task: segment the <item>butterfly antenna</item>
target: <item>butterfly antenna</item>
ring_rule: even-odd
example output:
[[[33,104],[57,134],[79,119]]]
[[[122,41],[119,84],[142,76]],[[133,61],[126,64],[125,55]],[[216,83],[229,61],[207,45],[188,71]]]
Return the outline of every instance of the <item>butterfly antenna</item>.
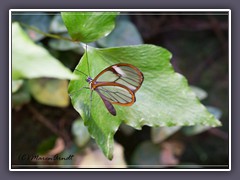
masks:
[[[86,56],[87,60],[88,72],[89,76],[90,74],[89,63],[88,59],[88,55],[87,50],[88,52],[87,47],[87,43],[86,46]]]
[[[77,71],[81,73],[87,77],[88,77],[88,75],[81,71],[77,69],[74,69]]]

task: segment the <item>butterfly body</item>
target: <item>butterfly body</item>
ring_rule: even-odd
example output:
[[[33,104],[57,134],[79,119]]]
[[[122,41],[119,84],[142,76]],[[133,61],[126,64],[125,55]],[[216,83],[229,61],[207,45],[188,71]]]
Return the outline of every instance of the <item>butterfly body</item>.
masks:
[[[103,101],[107,109],[111,114],[115,116],[116,115],[116,111],[113,105],[114,104],[120,105],[123,106],[129,106],[133,105],[136,100],[135,94],[136,92],[141,86],[144,78],[142,73],[139,69],[134,66],[130,64],[124,63],[121,63],[110,66],[102,71],[93,79],[92,78],[88,76],[86,80],[89,84],[91,90],[97,92]]]

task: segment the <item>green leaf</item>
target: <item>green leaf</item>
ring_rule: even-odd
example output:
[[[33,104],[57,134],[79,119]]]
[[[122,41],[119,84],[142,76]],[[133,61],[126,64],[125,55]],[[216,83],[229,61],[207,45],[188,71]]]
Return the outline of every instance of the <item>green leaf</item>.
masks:
[[[120,13],[116,12],[62,12],[61,15],[70,35],[74,41],[79,41],[84,42],[86,43],[95,41],[100,38],[105,36],[110,33],[113,29],[115,25],[115,20],[116,16]]]
[[[208,126],[198,125],[194,125],[196,126],[184,127],[182,130],[183,134],[185,134],[187,136],[191,136],[199,134],[212,128]]]
[[[40,155],[41,155],[45,154],[55,146],[55,141],[56,143],[57,138],[56,136],[52,136],[42,141],[39,145],[37,149],[37,153]]]
[[[120,128],[119,126],[120,131],[126,135],[127,136],[129,136],[133,134],[135,130],[135,129],[130,126],[129,126],[125,124],[121,124]]]
[[[210,113],[211,113],[216,117],[214,118],[220,119],[222,115],[222,112],[219,108],[211,106],[206,106],[206,107]]]
[[[78,119],[73,122],[72,129],[72,135],[73,133],[75,143],[80,147],[82,147],[90,140],[90,136],[88,131],[86,127],[84,126],[84,122],[80,118]]]
[[[31,78],[47,77],[63,79],[67,79],[76,78],[69,69],[68,69],[56,59],[44,48],[35,44],[27,35],[21,28],[18,23],[13,23],[12,26],[12,79]]]
[[[69,105],[69,97],[67,91],[68,81],[64,80],[52,79],[39,78],[41,79],[33,79],[29,80],[29,89],[33,97],[39,102],[43,104],[50,105],[50,106],[65,107]]]
[[[134,25],[134,24],[127,20],[118,20],[116,24],[116,28],[107,36],[103,38],[98,40],[97,43],[102,47],[113,47],[127,45],[136,45],[144,43],[137,29]]]
[[[12,80],[12,93],[14,93],[18,91],[21,86],[22,86],[24,81],[22,80]]]
[[[57,16],[56,14],[52,20],[51,24],[50,25],[50,31],[54,33],[63,33],[67,32],[66,26],[65,25],[62,19],[61,14],[57,14]]]
[[[192,90],[196,95],[199,99],[200,100],[202,100],[206,98],[208,94],[207,93],[207,92],[200,88],[195,86],[190,86]]]
[[[179,126],[174,126],[172,127],[153,127],[151,130],[151,138],[154,144],[155,143],[159,143],[163,141],[169,137],[170,136],[177,132],[177,131],[182,128]]]
[[[182,130],[183,133],[188,136],[196,135],[208,130],[212,128],[212,127],[200,125],[194,125],[196,126],[184,127]],[[206,107],[210,113],[211,113],[216,117],[214,118],[220,119],[222,114],[221,110],[215,107],[210,106],[206,106]]]
[[[141,45],[137,46],[128,46],[124,47],[100,49],[88,48],[88,57],[91,77],[94,77],[104,69],[109,66],[120,62],[125,63],[129,63],[139,68],[144,75],[144,81],[141,88],[137,91],[135,104],[129,107],[115,105],[117,116],[113,116],[109,114],[98,94],[93,92],[92,100],[90,109],[90,89],[80,89],[89,86],[85,79],[87,78],[77,71],[73,72],[80,76],[78,81],[72,80],[69,86],[69,92],[72,97],[72,103],[75,109],[79,112],[85,123],[91,135],[96,141],[107,157],[111,160],[113,149],[113,137],[119,126],[123,122],[137,129],[141,129],[142,125],[155,126],[187,126],[199,124],[207,126],[218,126],[222,124],[210,114],[204,106],[199,102],[194,93],[188,85],[186,79],[181,75],[175,72],[170,63],[171,53],[165,49],[154,45]],[[88,75],[86,54],[85,54],[76,68]]]
[[[16,108],[18,108],[25,104],[29,103],[31,99],[31,96],[26,82],[24,80],[23,83],[21,87],[20,87],[18,91],[12,94],[12,106]]]

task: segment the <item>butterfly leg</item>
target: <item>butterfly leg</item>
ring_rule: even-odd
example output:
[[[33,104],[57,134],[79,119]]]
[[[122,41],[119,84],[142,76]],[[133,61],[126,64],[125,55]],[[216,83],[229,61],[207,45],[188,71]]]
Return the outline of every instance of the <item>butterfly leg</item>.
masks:
[[[72,97],[72,95],[82,90],[83,89],[91,89],[88,87],[83,87],[78,90],[72,91],[71,94],[68,95],[71,97]]]
[[[89,116],[90,116],[92,104],[92,95],[93,91],[91,89],[90,98],[90,103],[89,112]]]

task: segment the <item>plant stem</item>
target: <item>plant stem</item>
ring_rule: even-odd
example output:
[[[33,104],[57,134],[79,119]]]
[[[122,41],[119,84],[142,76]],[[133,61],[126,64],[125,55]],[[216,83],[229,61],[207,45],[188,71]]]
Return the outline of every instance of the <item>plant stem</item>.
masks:
[[[49,120],[40,113],[33,107],[29,105],[27,105],[27,107],[31,113],[35,116],[36,120],[37,120],[49,129],[55,134],[58,136],[63,138],[65,142],[66,146],[67,145],[71,143],[71,139],[68,135],[67,133],[63,132],[62,132],[55,127]]]
[[[72,39],[61,36],[54,34],[52,34],[46,33],[40,30],[35,27],[27,25],[28,24],[20,23],[22,26],[32,30],[36,32],[45,36],[57,39],[60,39],[68,41],[74,42]]]

